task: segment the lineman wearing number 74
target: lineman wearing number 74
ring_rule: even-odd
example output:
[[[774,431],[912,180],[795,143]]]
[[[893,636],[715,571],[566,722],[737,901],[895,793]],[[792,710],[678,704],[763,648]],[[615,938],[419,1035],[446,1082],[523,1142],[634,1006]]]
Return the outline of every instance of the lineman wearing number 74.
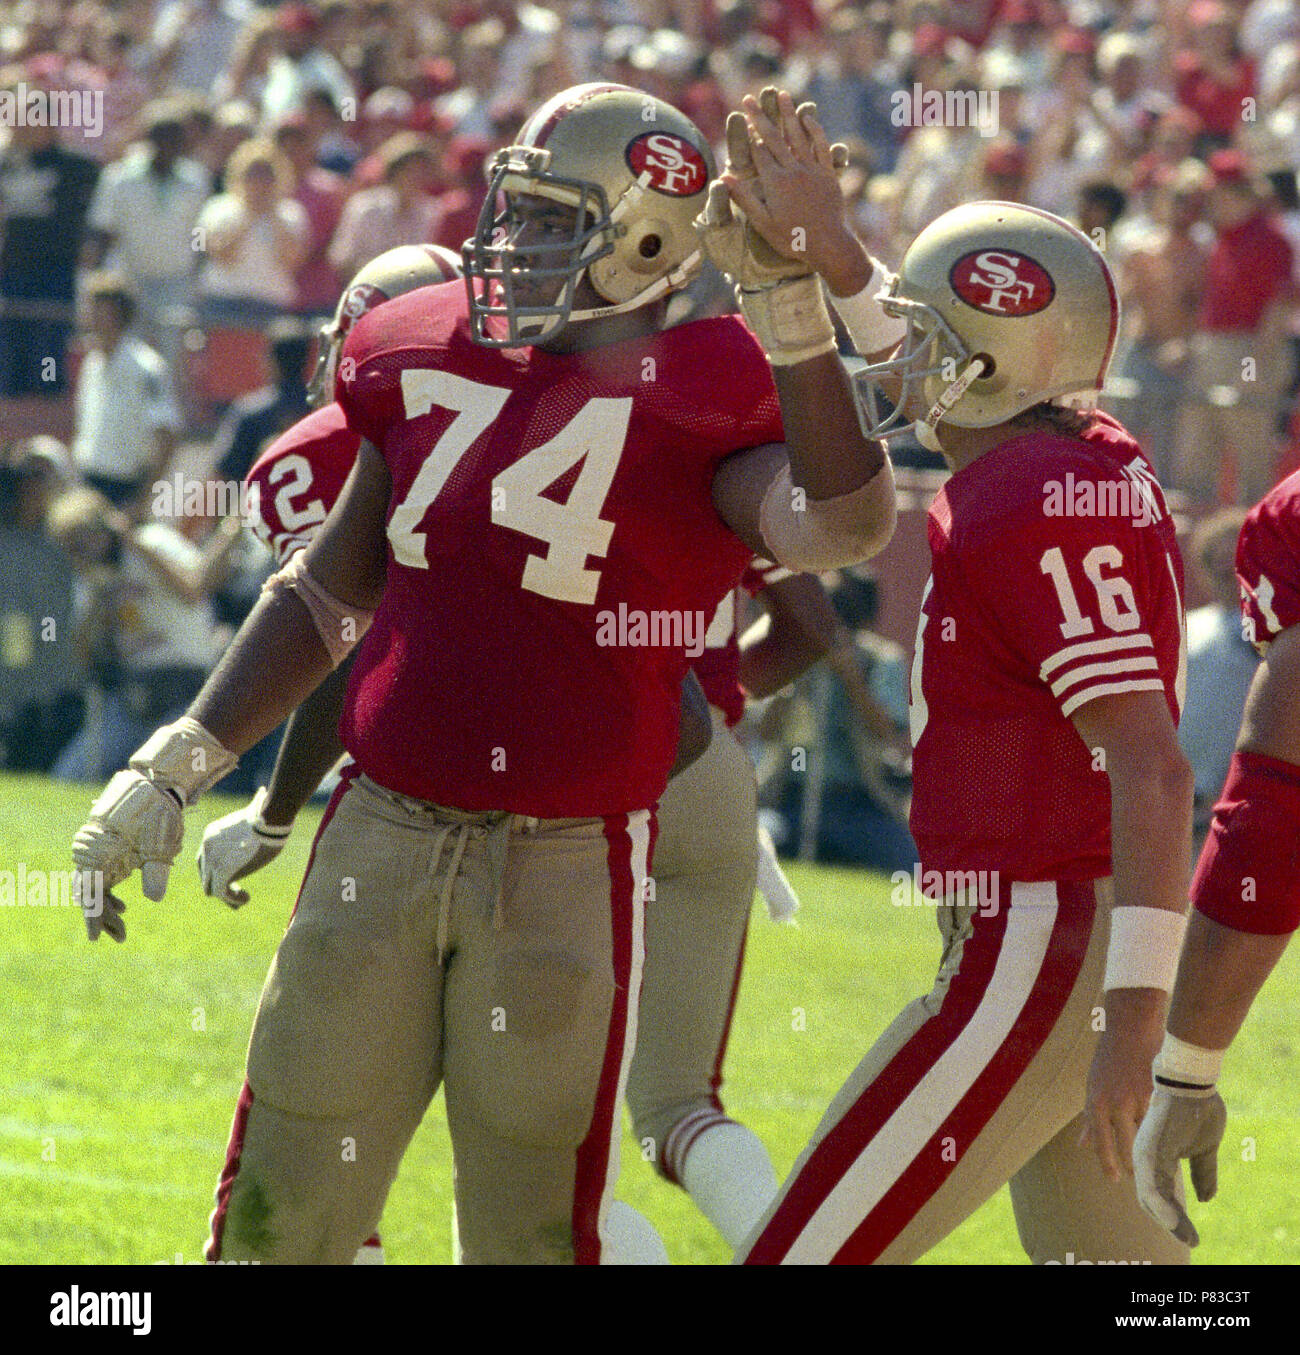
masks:
[[[361,441],[355,464],[325,524],[273,580],[187,716],[151,737],[97,799],[73,849],[78,868],[101,871],[110,890],[139,868],[147,896],[159,899],[182,836],[182,811],[305,698],[360,642],[348,684],[341,734],[357,770],[336,791],[315,842],[295,913],[267,978],[250,1042],[247,1077],[207,1253],[210,1259],[347,1263],[373,1229],[405,1148],[439,1085],[445,1088],[461,1253],[467,1263],[599,1263],[616,1170],[619,1111],[634,1039],[655,812],[675,754],[686,628],[664,639],[663,618],[713,614],[753,553],[795,569],[832,569],[872,555],[890,538],[895,514],[892,473],[881,443],[865,436],[817,282],[805,264],[760,251],[741,221],[715,211],[695,230],[712,175],[707,142],[676,109],[624,86],[592,84],[555,95],[496,158],[482,218],[465,255],[466,283],[414,291],[373,310],[349,333],[334,395]],[[667,296],[690,281],[704,247],[737,277],[750,330],[734,316],[664,328]],[[606,644],[607,616],[660,617],[660,642]],[[91,927],[122,931],[117,905]]]

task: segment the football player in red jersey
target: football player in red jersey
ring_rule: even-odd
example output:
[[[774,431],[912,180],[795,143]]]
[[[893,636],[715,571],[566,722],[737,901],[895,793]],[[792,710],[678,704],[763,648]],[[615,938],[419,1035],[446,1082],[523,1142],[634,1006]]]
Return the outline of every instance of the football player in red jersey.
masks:
[[[497,157],[489,199],[465,259],[468,284],[414,291],[369,313],[351,331],[340,359],[335,396],[361,441],[356,463],[319,533],[276,575],[186,718],[155,733],[101,794],[74,843],[74,862],[112,888],[138,868],[147,897],[160,898],[183,833],[182,810],[318,686],[358,643],[341,730],[355,769],[335,793],[318,833],[296,910],[263,989],[208,1257],[286,1262],[347,1262],[371,1231],[405,1148],[439,1084],[446,1090],[462,1257],[471,1262],[598,1263],[617,1162],[617,1114],[635,1029],[655,807],[677,751],[679,694],[695,617],[708,618],[752,552],[798,569],[833,568],[871,555],[887,541],[895,516],[892,474],[881,443],[865,438],[817,281],[805,264],[775,256],[711,194],[701,238],[734,272],[749,330],[734,316],[663,329],[666,297],[690,279],[700,255],[693,222],[709,184],[708,150],[696,128],[668,105],[620,85],[582,85],[552,98]],[[120,903],[108,902],[102,923],[120,935]]]
[[[774,250],[798,246],[825,281],[873,382],[889,383],[896,409],[868,430],[876,437],[907,422],[953,469],[928,514],[933,571],[923,599],[912,674],[913,832],[922,857],[918,885],[937,910],[945,948],[935,988],[900,1014],[839,1092],[766,1219],[739,1254],[747,1263],[902,1263],[917,1259],[1008,1180],[1022,1244],[1035,1262],[1185,1261],[1187,1250],[1143,1213],[1125,1169],[1146,1099],[1183,928],[1193,779],[1174,737],[1183,684],[1181,569],[1172,522],[1146,456],[1115,419],[1065,408],[1056,397],[1103,386],[1119,314],[1107,263],[1081,232],[1047,213],[1009,203],[971,203],[944,214],[914,240],[892,280],[851,234],[830,173],[783,95],[779,121],[747,99],[750,140],[723,181]]]
[[[1192,881],[1192,914],[1171,1002],[1166,1037],[1153,1068],[1154,1092],[1133,1149],[1138,1194],[1145,1208],[1180,1239],[1195,1246],[1199,1238],[1179,1197],[1180,1159],[1189,1158],[1197,1199],[1208,1201],[1217,1190],[1217,1150],[1226,1128],[1226,1109],[1215,1087],[1224,1057],[1256,997],[1300,923],[1300,471],[1283,480],[1249,512],[1239,537],[1236,562],[1245,635],[1263,655],[1246,704],[1234,758]]]
[[[740,587],[721,601],[692,661],[705,711],[701,760],[673,776],[659,806],[654,906],[647,911],[647,958],[627,1094],[636,1137],[664,1177],[683,1186],[733,1247],[743,1240],[776,1191],[776,1181],[765,1149],[753,1132],[727,1116],[718,1091],[736,999],[756,875],[756,812],[753,765],[730,732],[742,716],[746,693],[763,698],[793,680],[832,645],[839,624],[818,579],[760,561],[746,567]],[[245,477],[252,527],[280,564],[309,543],[332,508],[360,447],[339,406],[329,402],[341,348],[352,325],[376,306],[416,288],[460,276],[460,260],[435,246],[404,246],[379,256],[353,277],[323,335],[310,398],[321,407],[268,446]],[[204,891],[236,908],[249,900],[240,882],[278,856],[298,813],[343,752],[338,730],[349,658],[290,716],[272,777],[247,806],[208,825],[197,858]],[[618,1201],[607,1231],[613,1257],[640,1257],[647,1224]],[[773,856],[761,876],[774,916],[793,907],[793,898]],[[737,629],[741,593],[762,598],[769,623],[746,634],[743,652]],[[383,1262],[378,1234],[358,1251],[358,1263]]]

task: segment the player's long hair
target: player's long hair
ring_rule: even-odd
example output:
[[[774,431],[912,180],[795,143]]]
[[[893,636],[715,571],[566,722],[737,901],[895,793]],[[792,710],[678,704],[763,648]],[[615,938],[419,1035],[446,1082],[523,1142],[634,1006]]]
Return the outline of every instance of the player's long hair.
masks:
[[[1013,426],[1027,428],[1047,426],[1054,432],[1063,436],[1080,437],[1090,424],[1090,411],[1086,409],[1077,409],[1052,401],[1043,401],[1026,409],[1007,421]]]

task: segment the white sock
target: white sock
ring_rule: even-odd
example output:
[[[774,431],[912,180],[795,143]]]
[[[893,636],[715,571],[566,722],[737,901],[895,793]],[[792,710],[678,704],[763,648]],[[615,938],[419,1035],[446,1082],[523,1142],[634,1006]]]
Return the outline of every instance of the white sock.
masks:
[[[737,1248],[750,1234],[777,1194],[778,1182],[766,1148],[754,1133],[739,1123],[724,1119],[702,1132],[690,1147],[677,1175],[695,1204],[733,1248]]]
[[[609,1206],[602,1235],[601,1265],[670,1265],[670,1260],[664,1243],[652,1224],[641,1214],[623,1201],[615,1200]]]
[[[380,1265],[385,1264],[385,1257],[381,1241],[367,1241],[358,1249],[352,1264],[357,1265]]]

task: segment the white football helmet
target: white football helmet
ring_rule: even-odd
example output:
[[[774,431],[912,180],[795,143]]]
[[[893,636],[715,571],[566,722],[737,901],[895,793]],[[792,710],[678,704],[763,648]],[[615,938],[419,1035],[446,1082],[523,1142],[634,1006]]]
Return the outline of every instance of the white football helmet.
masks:
[[[308,401],[314,408],[328,404],[333,398],[335,374],[340,352],[351,328],[363,316],[384,302],[419,288],[451,281],[461,276],[461,263],[455,252],[443,246],[419,244],[396,247],[377,256],[358,270],[342,293],[332,319],[320,330],[316,363],[308,387]]]
[[[861,369],[856,376],[868,416],[863,430],[872,438],[913,430],[919,442],[932,450],[941,450],[936,429],[940,422],[977,429],[1002,423],[1034,405],[1068,393],[1103,388],[1115,343],[1120,311],[1114,279],[1100,251],[1080,230],[1048,212],[1018,204],[979,200],[942,214],[916,237],[904,256],[898,276],[879,298],[885,311],[909,322],[896,356]],[[902,379],[893,412],[882,417],[877,400],[880,378]]]
[[[606,82],[575,86],[552,97],[525,123],[517,143],[498,151],[489,164],[490,186],[473,238],[462,248],[474,341],[493,347],[524,346],[555,335],[568,323],[634,310],[686,285],[701,263],[693,221],[703,204],[714,166],[706,140],[692,122],[669,104],[631,87]],[[528,199],[541,199],[567,208],[562,225],[529,232],[529,215],[540,205]],[[573,310],[575,292],[584,275],[607,305]],[[488,319],[503,318],[506,336],[499,338],[487,330]]]

